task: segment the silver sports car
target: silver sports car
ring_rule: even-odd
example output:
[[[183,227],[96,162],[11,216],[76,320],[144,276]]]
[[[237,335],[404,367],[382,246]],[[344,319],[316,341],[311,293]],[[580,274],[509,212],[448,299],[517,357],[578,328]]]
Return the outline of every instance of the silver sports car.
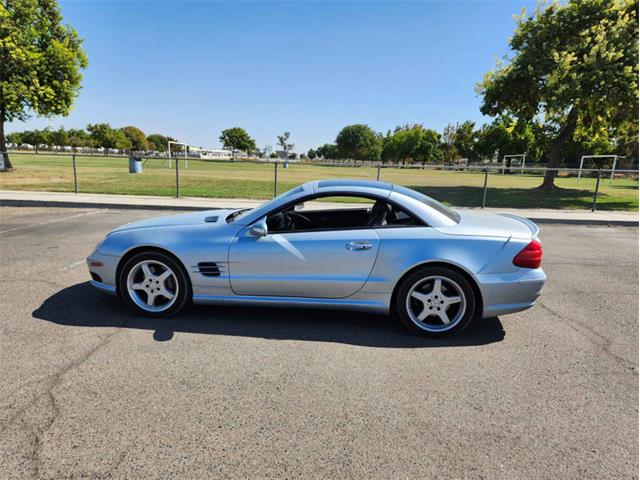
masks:
[[[220,304],[341,308],[393,314],[410,330],[421,335],[442,336],[463,330],[471,321],[516,312],[532,307],[547,278],[541,267],[542,252],[537,226],[526,218],[452,209],[412,189],[380,182],[348,180],[324,180],[303,184],[253,209],[215,210],[149,219],[127,224],[110,232],[87,259],[93,286],[119,296],[136,314],[164,317],[175,314],[191,302],[198,304]]]

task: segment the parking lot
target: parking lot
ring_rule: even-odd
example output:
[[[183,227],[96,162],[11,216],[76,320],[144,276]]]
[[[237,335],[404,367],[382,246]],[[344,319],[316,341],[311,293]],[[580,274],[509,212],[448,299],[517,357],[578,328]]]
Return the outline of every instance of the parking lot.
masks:
[[[461,335],[448,340],[427,340],[412,336],[386,317],[346,312],[243,308],[195,307],[175,318],[160,321],[134,317],[118,300],[90,288],[84,260],[104,234],[117,225],[162,212],[57,208],[0,208],[0,256],[2,263],[0,306],[0,478],[488,478],[636,478],[638,470],[638,228],[543,225],[544,266],[550,279],[537,306],[526,312],[480,322]]]

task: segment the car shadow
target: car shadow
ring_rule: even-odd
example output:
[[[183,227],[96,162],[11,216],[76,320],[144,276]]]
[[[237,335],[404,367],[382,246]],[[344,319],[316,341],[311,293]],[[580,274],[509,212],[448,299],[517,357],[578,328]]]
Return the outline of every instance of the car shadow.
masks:
[[[301,309],[216,306],[194,306],[170,319],[157,319],[134,316],[121,301],[95,289],[87,281],[66,288],[49,297],[32,314],[34,318],[72,327],[118,327],[153,331],[153,338],[157,341],[167,341],[172,339],[175,332],[264,338],[268,339],[334,342],[361,346],[401,348],[472,346],[502,341],[505,334],[499,318],[486,319],[476,322],[460,334],[446,339],[421,338],[408,332],[397,322],[386,316],[346,311]]]

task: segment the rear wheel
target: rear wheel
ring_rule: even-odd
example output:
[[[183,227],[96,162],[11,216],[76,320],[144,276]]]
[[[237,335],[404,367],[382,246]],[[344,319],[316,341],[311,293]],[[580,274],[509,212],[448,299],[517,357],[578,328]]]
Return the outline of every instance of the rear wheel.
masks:
[[[442,337],[461,331],[470,323],[474,316],[476,304],[475,296],[472,288],[467,279],[456,271],[441,267],[424,267],[409,275],[401,284],[395,299],[395,307],[398,318],[411,331],[423,336]]]
[[[143,252],[134,256],[126,262],[121,271],[119,281],[119,292],[126,304],[137,314],[154,317],[167,317],[173,315],[182,309],[191,297],[191,286],[185,271],[173,258],[165,254],[157,252]]]

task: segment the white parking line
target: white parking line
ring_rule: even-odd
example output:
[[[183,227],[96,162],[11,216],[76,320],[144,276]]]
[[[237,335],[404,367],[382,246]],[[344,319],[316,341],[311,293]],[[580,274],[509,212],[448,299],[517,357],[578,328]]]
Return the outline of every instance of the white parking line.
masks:
[[[93,214],[101,212],[105,210],[92,210],[94,211],[85,212],[69,216],[62,218],[51,220],[35,224],[18,227],[13,228],[4,230],[0,230],[0,234],[2,234],[17,231],[36,227],[68,220],[74,218]]]
[[[58,269],[58,272],[63,272],[67,270],[71,269],[77,266],[81,265],[85,263],[85,260],[83,259],[78,261],[77,261],[69,265],[62,267]]]

